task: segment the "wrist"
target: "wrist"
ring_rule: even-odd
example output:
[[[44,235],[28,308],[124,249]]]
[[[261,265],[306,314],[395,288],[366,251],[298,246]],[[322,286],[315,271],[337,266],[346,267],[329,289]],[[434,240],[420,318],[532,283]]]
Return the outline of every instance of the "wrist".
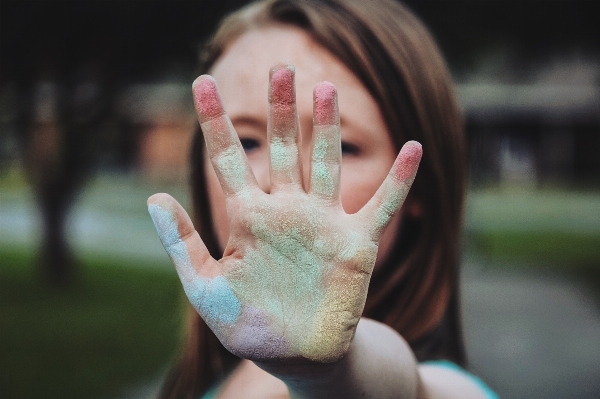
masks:
[[[338,361],[331,363],[313,363],[309,362],[293,364],[263,364],[258,366],[285,382],[289,390],[291,398],[342,398],[346,399],[361,398],[415,398],[417,394],[418,378],[416,359],[405,340],[396,332],[387,326],[369,319],[361,319],[357,327],[356,332],[345,355]]]
[[[336,378],[342,368],[347,354],[337,361],[328,363],[312,361],[307,359],[290,360],[279,362],[266,362],[254,361],[255,364],[263,370],[283,381],[289,387],[290,392],[301,391],[308,389],[312,391],[316,389],[320,386],[326,386]]]

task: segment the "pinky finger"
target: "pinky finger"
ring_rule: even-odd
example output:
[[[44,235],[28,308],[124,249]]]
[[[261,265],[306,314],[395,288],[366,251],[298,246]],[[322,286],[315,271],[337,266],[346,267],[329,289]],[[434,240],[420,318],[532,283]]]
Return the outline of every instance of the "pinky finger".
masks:
[[[393,215],[399,210],[403,203],[415,178],[422,155],[422,149],[421,144],[415,141],[409,141],[403,146],[394,163],[388,175],[375,194],[369,201],[357,214],[357,216],[367,221],[371,227],[371,235],[374,240],[378,241],[383,230],[390,220]]]

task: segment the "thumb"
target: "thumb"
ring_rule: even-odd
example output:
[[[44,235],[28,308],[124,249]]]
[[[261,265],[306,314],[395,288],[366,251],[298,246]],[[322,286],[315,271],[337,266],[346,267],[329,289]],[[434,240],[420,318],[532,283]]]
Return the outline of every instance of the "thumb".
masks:
[[[148,209],[163,244],[176,269],[184,289],[191,303],[211,328],[217,325],[230,325],[236,321],[241,311],[241,304],[225,278],[221,275],[219,263],[213,259],[199,235],[196,231],[187,213],[177,201],[167,194],[155,194],[148,199]]]
[[[211,257],[204,243],[196,231],[190,218],[185,210],[174,198],[167,194],[161,193],[150,197],[147,202],[149,212],[161,241],[165,249],[173,263],[183,284],[189,283],[199,276],[210,274],[211,265],[215,265],[216,261]]]

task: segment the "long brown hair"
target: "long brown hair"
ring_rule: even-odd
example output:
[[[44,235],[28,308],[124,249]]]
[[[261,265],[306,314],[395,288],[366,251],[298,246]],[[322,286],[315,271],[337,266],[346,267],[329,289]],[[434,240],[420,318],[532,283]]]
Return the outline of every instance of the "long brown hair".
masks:
[[[251,4],[226,18],[202,55],[202,73],[207,72],[231,42],[247,31],[275,24],[290,24],[302,29],[318,43],[334,55],[354,73],[379,105],[393,141],[398,150],[406,140],[417,140],[423,145],[424,155],[407,202],[419,204],[420,210],[418,217],[404,216],[393,250],[373,275],[363,315],[391,326],[408,341],[419,360],[445,358],[461,364],[465,361],[458,308],[458,254],[466,176],[465,147],[462,119],[455,100],[451,79],[439,50],[425,27],[410,11],[394,0],[266,0]],[[190,306],[186,338],[180,359],[165,382],[161,398],[197,398],[213,383],[227,374],[240,360],[226,351],[195,311]],[[202,133],[199,128],[193,142],[191,183],[196,227],[214,258],[222,257],[213,228],[207,194]]]

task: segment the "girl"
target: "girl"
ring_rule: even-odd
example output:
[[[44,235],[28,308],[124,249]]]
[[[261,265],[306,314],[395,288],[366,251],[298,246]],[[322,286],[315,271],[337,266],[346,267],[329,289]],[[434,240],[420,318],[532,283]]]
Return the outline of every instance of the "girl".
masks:
[[[195,137],[192,155],[192,189],[196,230],[183,208],[170,196],[160,193],[148,199],[149,210],[163,243],[175,265],[192,306],[182,356],[165,382],[161,398],[268,398],[272,397],[325,398],[480,398],[493,396],[478,380],[461,369],[465,362],[457,304],[458,243],[465,186],[464,135],[448,72],[434,42],[420,22],[394,0],[270,0],[254,3],[225,19],[203,56],[203,74],[192,86],[201,129]]]

